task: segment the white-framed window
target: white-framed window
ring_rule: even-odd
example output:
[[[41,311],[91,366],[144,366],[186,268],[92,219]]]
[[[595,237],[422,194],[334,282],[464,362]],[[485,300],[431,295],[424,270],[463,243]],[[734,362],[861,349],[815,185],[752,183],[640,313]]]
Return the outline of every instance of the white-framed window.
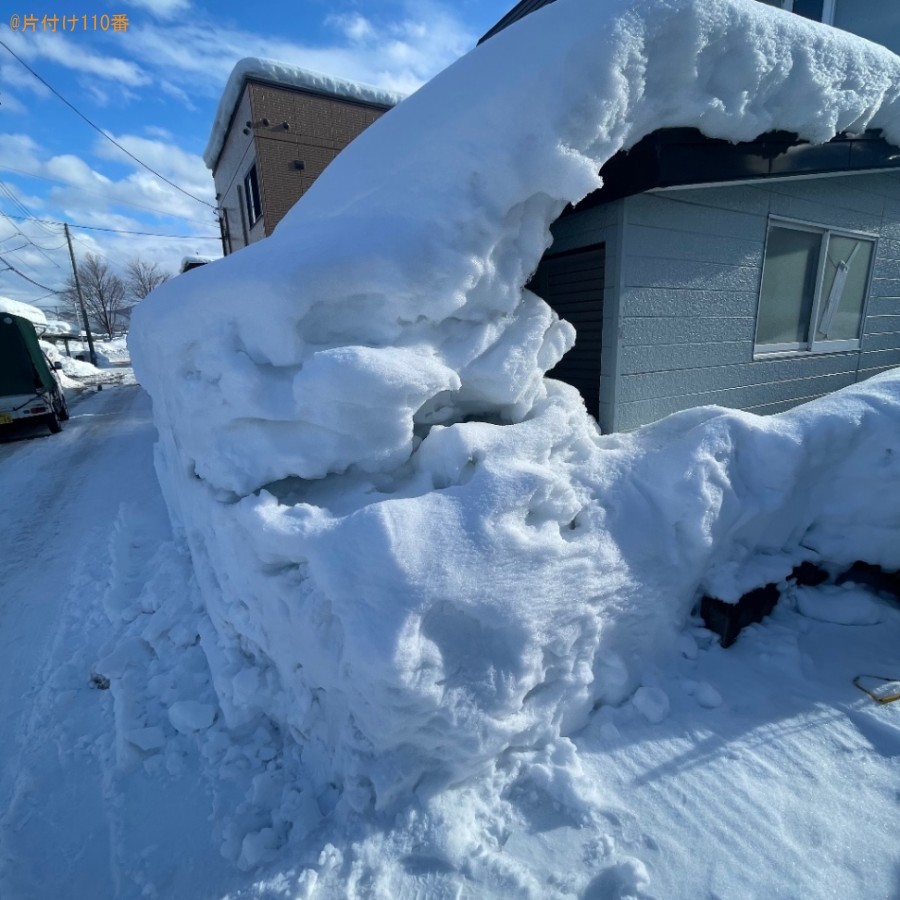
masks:
[[[760,0],[765,4],[787,10],[812,20],[833,25],[835,0]]]
[[[823,226],[770,217],[764,259],[757,318],[755,353],[798,351],[826,352],[859,349],[877,239],[872,235]]]

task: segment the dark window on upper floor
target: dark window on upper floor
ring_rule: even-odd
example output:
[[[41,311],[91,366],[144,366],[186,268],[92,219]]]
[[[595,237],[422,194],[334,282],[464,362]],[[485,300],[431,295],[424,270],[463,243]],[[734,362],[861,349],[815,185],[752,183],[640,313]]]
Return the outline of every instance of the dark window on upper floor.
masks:
[[[258,178],[256,165],[254,164],[247,174],[244,180],[244,189],[248,222],[251,229],[261,216],[262,212]]]

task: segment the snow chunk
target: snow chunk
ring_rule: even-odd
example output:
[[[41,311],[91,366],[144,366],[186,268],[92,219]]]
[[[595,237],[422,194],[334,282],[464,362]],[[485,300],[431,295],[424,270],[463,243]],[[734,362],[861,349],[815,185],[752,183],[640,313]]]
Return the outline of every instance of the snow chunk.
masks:
[[[704,708],[711,709],[719,707],[722,703],[722,697],[717,689],[707,682],[702,682],[697,685],[694,696],[699,705]]]
[[[172,704],[168,711],[169,721],[176,730],[183,734],[189,734],[209,728],[215,719],[216,710],[214,706],[191,700],[181,700]]]
[[[798,610],[803,616],[820,621],[844,625],[874,625],[883,621],[888,610],[885,604],[867,590],[853,584],[845,584],[840,586],[826,585],[815,588],[798,587],[794,593]]]
[[[670,709],[669,697],[664,690],[658,687],[642,686],[637,690],[632,698],[632,702],[636,709],[652,724],[659,724],[668,717]]]
[[[165,735],[162,729],[156,726],[130,730],[124,733],[125,740],[146,752],[157,750],[165,746],[166,740]]]

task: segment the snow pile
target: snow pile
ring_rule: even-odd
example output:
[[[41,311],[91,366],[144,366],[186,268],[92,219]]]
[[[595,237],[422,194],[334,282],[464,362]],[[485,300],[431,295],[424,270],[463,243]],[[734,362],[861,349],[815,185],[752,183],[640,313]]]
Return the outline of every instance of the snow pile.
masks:
[[[405,95],[362,83],[326,75],[275,60],[248,57],[238,61],[230,75],[217,108],[213,126],[203,158],[208,168],[214,167],[224,144],[231,118],[246,83],[250,79],[285,87],[293,87],[329,96],[392,107],[400,102]]]
[[[101,367],[105,367],[119,365],[124,365],[130,363],[130,355],[125,337],[119,337],[111,340],[95,342],[95,351],[98,357],[98,362]]]
[[[96,376],[100,374],[100,369],[89,362],[66,355],[60,355],[60,361],[62,364],[62,371],[68,376],[75,378],[85,378],[91,376]]]
[[[39,308],[23,302],[0,296],[0,311],[25,318],[32,322],[41,331],[45,329],[48,324],[47,318],[44,312]]]
[[[54,371],[62,388],[69,389],[80,386],[80,383],[71,376],[77,374],[76,367],[88,365],[72,359],[65,354],[61,354],[54,344],[40,339],[39,344],[44,354],[52,364],[61,363],[62,369]],[[88,367],[94,372],[93,367]]]
[[[56,335],[75,334],[75,329],[70,323],[57,319],[47,319],[47,332]]]
[[[523,287],[549,242],[549,225],[567,205],[599,186],[598,169],[612,154],[659,127],[695,125],[711,136],[743,141],[774,129],[789,129],[814,142],[873,126],[900,142],[900,62],[880,48],[745,0],[657,0],[652,2],[565,0],[544,8],[476,49],[369,129],[340,155],[267,240],[159,288],[134,314],[130,344],[140,381],[151,392],[160,439],[156,463],[171,512],[187,536],[210,621],[201,637],[227,724],[246,728],[267,716],[296,740],[325,808],[339,797],[354,808],[389,803],[400,791],[460,780],[509,747],[535,746],[581,726],[597,702],[619,702],[637,687],[643,660],[668,647],[701,590],[734,600],[744,589],[782,578],[803,558],[843,565],[858,559],[900,568],[895,498],[900,482],[900,386],[888,377],[772,420],[707,408],[683,413],[632,436],[600,437],[574,390],[542,378],[572,344],[574,330]],[[834,503],[836,483],[857,500],[854,508]],[[661,714],[653,692],[642,696],[653,717]]]

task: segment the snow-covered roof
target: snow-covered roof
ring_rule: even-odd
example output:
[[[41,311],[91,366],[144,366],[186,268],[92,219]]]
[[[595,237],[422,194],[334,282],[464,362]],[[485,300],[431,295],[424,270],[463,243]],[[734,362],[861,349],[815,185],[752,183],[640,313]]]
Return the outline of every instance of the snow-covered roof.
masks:
[[[191,255],[183,257],[180,264],[179,271],[182,273],[191,268],[207,264],[213,261],[213,258],[204,256]]]
[[[203,158],[208,168],[213,169],[224,144],[231,118],[247,80],[256,80],[283,87],[298,88],[329,96],[390,107],[400,102],[405,95],[362,83],[329,76],[286,63],[253,57],[247,57],[237,62],[228,79],[217,109],[208,143]]]
[[[23,302],[0,296],[0,312],[4,312],[27,319],[36,325],[47,326],[48,322],[47,318],[43,311],[36,307]]]

